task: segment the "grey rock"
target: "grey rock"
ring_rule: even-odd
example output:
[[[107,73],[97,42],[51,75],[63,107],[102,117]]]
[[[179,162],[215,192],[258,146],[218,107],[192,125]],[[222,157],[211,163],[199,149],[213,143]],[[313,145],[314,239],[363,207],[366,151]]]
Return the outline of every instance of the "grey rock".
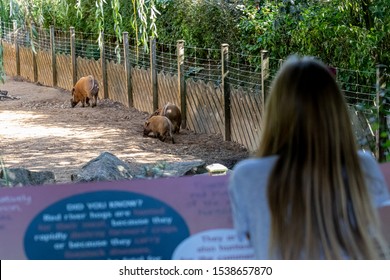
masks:
[[[177,177],[207,173],[205,166],[205,162],[200,160],[196,161],[182,162],[159,162],[155,164],[144,165],[143,172],[135,175],[138,178],[149,178],[172,177]]]
[[[42,171],[38,172],[32,171],[22,168],[5,168],[4,170],[0,170],[0,185],[5,186],[24,186],[33,185],[54,184],[55,182],[55,176],[53,172],[49,171]]]
[[[110,181],[131,179],[133,178],[132,171],[131,167],[125,162],[119,159],[111,153],[107,152],[102,152],[97,158],[93,159],[84,165],[81,169],[77,174],[72,174],[70,179],[74,182],[81,182],[104,181]]]

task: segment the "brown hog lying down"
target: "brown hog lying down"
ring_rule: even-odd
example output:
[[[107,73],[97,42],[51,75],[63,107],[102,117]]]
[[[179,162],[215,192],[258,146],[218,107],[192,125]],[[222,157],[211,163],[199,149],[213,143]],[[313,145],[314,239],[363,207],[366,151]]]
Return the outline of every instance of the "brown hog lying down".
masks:
[[[173,133],[179,133],[180,128],[182,120],[181,115],[180,109],[175,105],[171,103],[168,102],[163,108],[160,108],[155,111],[150,117],[159,115],[162,116],[166,116],[171,122],[173,126]]]
[[[167,136],[168,135],[171,139],[173,145],[174,143],[174,139],[172,133],[172,124],[170,120],[167,117],[163,116],[152,116],[145,122],[144,127],[144,136],[148,136],[151,133],[153,133],[153,136],[164,142]]]
[[[97,80],[91,75],[80,78],[75,85],[72,90],[72,95],[71,104],[72,108],[74,107],[80,102],[82,103],[82,107],[85,107],[85,104],[90,105],[88,100],[92,99],[92,107],[95,107],[97,103],[97,98],[99,90],[99,88]]]

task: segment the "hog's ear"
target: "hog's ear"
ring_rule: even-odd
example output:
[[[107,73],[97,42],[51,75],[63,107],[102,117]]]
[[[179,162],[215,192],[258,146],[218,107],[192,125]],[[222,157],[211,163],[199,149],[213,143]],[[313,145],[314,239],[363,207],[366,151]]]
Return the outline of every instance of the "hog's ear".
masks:
[[[146,127],[151,123],[149,121],[145,121],[145,122],[144,126]]]
[[[72,97],[74,94],[75,88],[73,86],[72,91]]]

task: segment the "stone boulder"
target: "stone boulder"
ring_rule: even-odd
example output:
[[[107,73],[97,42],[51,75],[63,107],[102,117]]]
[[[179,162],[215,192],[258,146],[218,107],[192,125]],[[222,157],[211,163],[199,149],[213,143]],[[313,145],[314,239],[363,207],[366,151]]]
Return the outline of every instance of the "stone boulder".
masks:
[[[144,165],[142,173],[136,175],[137,178],[149,178],[172,177],[177,177],[207,173],[205,166],[205,162],[201,160],[195,160],[197,161],[181,162],[167,162],[161,161],[154,164]]]
[[[129,164],[119,159],[114,155],[108,152],[102,152],[97,158],[93,159],[84,165],[78,173],[70,175],[73,182],[81,182],[104,181],[110,181],[132,179],[133,177],[133,171]]]
[[[33,185],[54,184],[55,182],[55,176],[53,172],[49,171],[44,171],[38,172],[32,171],[22,168],[5,168],[4,170],[0,170],[0,186],[24,186]]]

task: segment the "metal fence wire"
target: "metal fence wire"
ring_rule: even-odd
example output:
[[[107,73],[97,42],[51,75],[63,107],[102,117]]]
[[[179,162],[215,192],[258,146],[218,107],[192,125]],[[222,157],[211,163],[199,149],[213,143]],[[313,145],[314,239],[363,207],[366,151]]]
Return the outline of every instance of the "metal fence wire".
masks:
[[[340,68],[336,68],[336,78],[349,106],[364,115],[369,124],[377,115],[377,109],[379,105],[390,127],[390,102],[389,85],[385,86],[378,95],[377,74],[376,68],[371,71],[352,70]],[[250,56],[237,52],[229,52],[228,56],[227,79],[230,87],[238,89],[245,94],[258,95],[270,91],[271,83],[285,59],[268,57],[267,62],[266,76],[262,77],[261,56]],[[3,42],[33,49],[34,52],[43,51],[49,52],[53,50],[56,54],[71,55],[72,33],[68,30],[49,29],[31,26],[17,26],[13,23],[1,22],[0,27],[0,35]],[[221,49],[201,48],[185,45],[184,64],[184,76],[186,80],[202,81],[206,84],[212,85],[216,88],[222,84],[222,60]],[[103,48],[106,61],[124,66],[125,61],[124,52],[124,45],[121,38],[119,39],[111,35],[106,35],[102,38],[97,34],[74,32],[75,40],[75,56],[83,58],[97,60],[101,59]],[[178,64],[177,45],[161,43],[157,41],[155,45],[156,68],[157,72],[168,73],[172,76],[178,75]],[[128,38],[129,52],[128,60],[131,67],[141,69],[151,69],[151,60],[150,49],[145,49],[133,38]],[[390,84],[390,74],[388,70],[383,73],[382,78]],[[102,40],[101,45],[98,40]],[[377,104],[378,100],[382,104]],[[372,142],[371,138],[368,142]]]
[[[185,75],[186,79],[202,80],[206,83],[211,82],[218,86],[220,85],[222,69],[221,59],[216,58],[221,56],[221,49],[200,48],[192,46],[185,46]],[[337,74],[337,79],[349,105],[374,103],[376,95],[376,80],[375,71],[365,71],[336,68]],[[254,57],[232,52],[228,63],[229,77],[229,82],[232,87],[240,87],[249,93],[259,93],[261,89],[261,68],[257,65],[253,65],[248,61],[260,61],[260,57]],[[19,46],[32,47],[37,51],[51,51],[50,29],[23,26],[16,28],[11,22],[1,22],[1,40],[13,44],[16,36]],[[99,44],[99,36],[95,34],[79,32],[75,32],[76,50],[76,56],[88,59],[100,60],[101,52]],[[176,45],[157,42],[156,47],[157,71],[174,75],[178,73]],[[115,36],[105,35],[103,41],[106,60],[123,65],[124,58],[123,42],[119,42]],[[150,52],[138,46],[134,38],[129,38],[129,58],[131,67],[150,68]],[[69,31],[55,29],[54,41],[56,54],[71,55],[71,35]],[[269,92],[271,83],[284,60],[270,57],[267,81],[265,84]],[[383,99],[385,111],[390,114],[390,104],[387,95]],[[385,77],[389,80],[389,73],[385,73]]]

